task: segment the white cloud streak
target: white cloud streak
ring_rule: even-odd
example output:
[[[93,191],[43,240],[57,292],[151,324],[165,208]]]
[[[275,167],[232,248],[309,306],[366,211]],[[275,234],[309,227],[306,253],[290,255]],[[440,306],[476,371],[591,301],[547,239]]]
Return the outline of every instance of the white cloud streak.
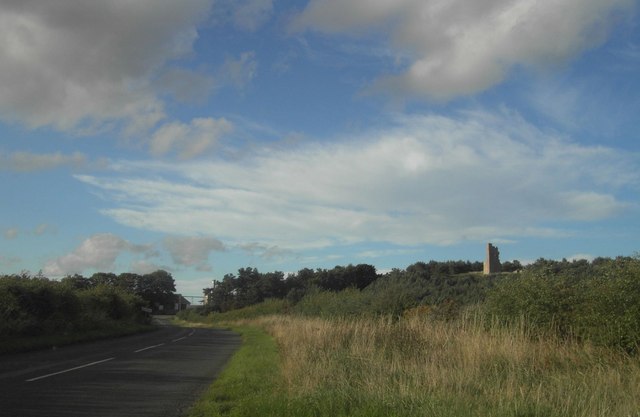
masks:
[[[560,222],[590,222],[612,217],[629,207],[628,203],[617,198],[616,191],[622,187],[637,187],[639,183],[637,164],[633,157],[609,148],[585,146],[541,132],[514,114],[505,113],[499,116],[470,112],[455,118],[428,116],[398,118],[395,127],[370,132],[362,137],[326,145],[310,144],[287,150],[277,149],[242,160],[169,164],[158,162],[121,163],[122,173],[112,177],[76,176],[81,180],[103,190],[114,205],[101,211],[120,223],[137,228],[176,234],[203,234],[220,237],[229,245],[258,245],[291,250],[367,241],[383,241],[400,245],[429,244],[450,244],[461,241],[528,236],[563,236],[570,232],[548,226]]]
[[[99,168],[105,168],[107,165],[107,161],[103,159],[96,161],[90,163],[86,155],[80,152],[75,152],[71,154],[65,154],[58,152],[47,154],[37,154],[29,152],[20,151],[4,155],[0,154],[0,169],[19,172],[34,172],[54,169],[62,167],[69,167],[74,169]]]
[[[416,95],[439,99],[448,99],[461,95],[477,93],[501,82],[513,67],[520,66],[538,68],[561,64],[606,39],[607,31],[614,21],[615,12],[632,10],[635,2],[630,0],[482,0],[471,2],[464,0],[312,0],[301,14],[292,21],[291,29],[295,31],[313,30],[334,34],[347,34],[361,37],[373,34],[384,34],[394,47],[413,56],[412,61],[402,74],[384,76],[376,81],[374,89],[401,95]]]
[[[189,124],[179,122],[167,123],[154,132],[150,141],[150,150],[153,156],[161,156],[175,151],[180,159],[189,159],[198,156],[214,147],[220,138],[233,130],[233,124],[224,118],[217,119],[209,118],[197,118],[192,120]]]

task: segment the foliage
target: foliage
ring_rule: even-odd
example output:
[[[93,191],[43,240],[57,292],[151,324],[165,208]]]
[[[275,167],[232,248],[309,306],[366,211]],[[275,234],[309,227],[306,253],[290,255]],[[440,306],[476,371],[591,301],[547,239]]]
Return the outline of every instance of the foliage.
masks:
[[[404,271],[396,269],[382,276],[362,290],[351,288],[338,292],[324,291],[318,287],[308,290],[302,298],[290,308],[292,312],[313,316],[329,317],[336,316],[340,317],[360,315],[391,315],[397,317],[403,315],[406,310],[422,305],[429,305],[434,316],[445,319],[454,318],[463,306],[477,303],[483,300],[487,289],[492,287],[501,277],[497,275],[491,276],[481,276],[471,273],[452,276],[432,274],[428,269],[423,269],[419,266],[411,266]]]
[[[514,323],[525,317],[535,334],[542,335],[551,332],[565,338],[575,337],[601,345],[621,348],[629,352],[636,352],[640,343],[640,259],[630,257],[619,257],[615,259],[599,258],[593,260],[557,261],[542,259],[524,267],[518,261],[504,262],[505,269],[514,272],[486,275],[480,273],[481,263],[468,261],[418,262],[403,269],[394,269],[384,274],[377,274],[374,267],[365,264],[314,270],[305,268],[285,278],[282,272],[261,273],[255,268],[241,268],[237,275],[229,274],[213,288],[205,289],[210,298],[203,315],[211,312],[222,313],[245,309],[250,306],[259,306],[267,299],[286,300],[286,311],[309,316],[330,317],[342,317],[366,315],[388,315],[400,317],[417,308],[425,307],[431,317],[446,320],[454,320],[467,306],[487,303],[488,311],[504,322]]]
[[[97,286],[86,286],[76,276],[64,282],[53,281],[40,276],[34,277],[25,274],[21,275],[0,276],[0,337],[30,337],[88,331],[111,325],[116,322],[143,323],[146,319],[141,311],[144,301],[140,298],[119,288],[101,284]]]
[[[138,277],[135,283],[135,294],[139,296],[148,303],[150,307],[162,306],[167,305],[172,307],[175,302],[175,283],[171,274],[163,270],[157,270],[157,271],[147,274]],[[128,275],[124,279],[130,279]]]
[[[270,298],[286,298],[290,301],[296,302],[303,298],[306,293],[317,288],[329,291],[339,291],[351,288],[363,289],[378,278],[374,266],[361,264],[359,265],[337,266],[331,270],[319,269],[315,271],[305,268],[298,273],[285,278],[282,272],[261,273],[255,268],[242,268],[238,270],[238,275],[230,274],[225,275],[221,282],[216,283],[213,288],[203,289],[209,301],[208,306],[211,311],[223,312],[246,307],[263,301]]]
[[[76,322],[81,312],[81,306],[77,295],[66,287],[52,282],[42,277],[19,276],[18,275],[0,277],[0,318],[0,335],[4,336],[19,335],[28,336],[59,331],[65,331],[71,324]]]
[[[124,294],[133,294],[145,301],[145,306],[156,309],[160,306],[169,306],[172,308],[175,302],[175,282],[171,274],[163,270],[158,270],[151,273],[141,275],[133,273],[122,273],[118,275],[111,273],[98,272],[87,278],[77,274],[62,278],[61,282],[67,286],[77,290],[83,290],[101,287],[113,288]]]
[[[188,322],[204,323],[209,324],[225,322],[236,320],[249,319],[275,314],[286,314],[289,310],[289,303],[283,299],[267,299],[260,303],[234,310],[230,310],[222,313],[213,311],[209,313],[204,307],[196,308],[192,308],[180,311],[176,315],[178,319]]]
[[[320,309],[327,313],[331,309],[325,306],[311,307],[313,297],[327,297],[339,310],[336,314],[358,314],[370,311],[383,313],[390,312],[401,314],[404,309],[420,302],[439,303],[446,300],[454,299],[456,303],[465,303],[478,300],[484,295],[484,287],[493,280],[479,279],[475,273],[482,270],[482,263],[465,261],[450,261],[444,262],[430,261],[429,263],[419,262],[408,267],[405,271],[395,270],[388,274],[380,275],[372,265],[365,264],[337,266],[331,269],[312,269],[304,268],[294,274],[290,274],[285,278],[283,272],[260,273],[256,268],[240,268],[237,275],[228,274],[211,288],[203,289],[208,300],[207,307],[209,311],[224,312],[249,306],[270,298],[285,299],[292,305],[303,303],[297,310]],[[330,293],[345,293],[340,296],[318,295],[325,292]],[[342,296],[349,305],[340,305]],[[392,300],[386,300],[384,291]],[[477,294],[470,291],[478,289]]]
[[[640,343],[640,258],[619,257],[615,259],[600,258],[591,262],[583,261],[569,262],[565,260],[559,262],[540,259],[530,266],[517,278],[504,280],[490,293],[487,304],[489,311],[504,321],[513,322],[524,316],[535,330],[544,332],[550,329],[562,337],[575,337],[601,345],[625,349],[628,352],[636,352]]]

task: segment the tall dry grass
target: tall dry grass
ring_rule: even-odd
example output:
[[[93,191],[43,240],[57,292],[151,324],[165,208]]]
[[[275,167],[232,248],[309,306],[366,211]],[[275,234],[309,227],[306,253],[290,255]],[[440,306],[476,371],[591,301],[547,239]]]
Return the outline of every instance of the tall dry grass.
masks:
[[[419,315],[398,320],[386,318],[329,319],[282,316],[263,317],[252,322],[266,329],[275,339],[280,349],[282,373],[286,391],[291,402],[322,398],[341,403],[339,407],[344,415],[369,415],[356,410],[364,404],[396,410],[395,415],[577,416],[640,416],[640,360],[623,354],[548,337],[533,339],[524,324],[508,328],[496,324],[489,325],[477,315],[467,313],[462,319],[452,322],[435,321]]]

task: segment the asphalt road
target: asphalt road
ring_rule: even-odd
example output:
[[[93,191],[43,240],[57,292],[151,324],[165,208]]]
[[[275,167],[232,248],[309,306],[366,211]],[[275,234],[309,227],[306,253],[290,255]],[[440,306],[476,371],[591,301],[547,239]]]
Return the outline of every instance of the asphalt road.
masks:
[[[154,332],[117,339],[50,350],[14,355],[0,356],[0,417],[58,416],[161,417],[180,417],[213,381],[240,343],[240,336],[229,331],[208,329],[191,329],[167,326]]]

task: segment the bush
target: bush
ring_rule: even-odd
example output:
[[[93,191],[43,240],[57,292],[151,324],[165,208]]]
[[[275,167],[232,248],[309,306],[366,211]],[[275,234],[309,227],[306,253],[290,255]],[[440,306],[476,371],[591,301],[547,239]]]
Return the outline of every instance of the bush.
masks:
[[[40,277],[33,278],[26,276],[5,276],[0,278],[0,298],[3,302],[0,308],[0,334],[32,336],[44,333],[50,333],[67,330],[71,323],[75,322],[80,313],[79,301],[75,293],[67,287]]]
[[[144,303],[139,297],[114,287],[100,286],[84,290],[77,290],[72,286],[40,277],[33,277],[26,275],[0,276],[0,336],[38,336],[96,329],[106,324],[120,322],[144,322],[144,317],[140,308]]]
[[[100,285],[98,286],[77,292],[83,309],[83,327],[98,327],[105,322],[114,321],[133,321],[142,322],[144,319],[140,308],[146,303],[139,297],[116,287]]]
[[[584,290],[584,302],[576,307],[576,317],[575,330],[576,334],[595,343],[600,345],[620,347],[628,352],[637,352],[640,344],[640,274],[636,273],[635,275],[626,275],[604,278],[596,278],[586,283]]]
[[[291,310],[295,313],[309,316],[328,317],[341,317],[364,314],[370,311],[370,305],[371,301],[367,294],[357,289],[351,288],[338,292],[328,291],[324,291],[317,288],[308,292]]]
[[[488,311],[503,321],[513,323],[524,317],[531,325],[535,334],[547,331],[551,331],[563,337],[576,337],[598,345],[624,349],[627,353],[637,352],[640,344],[640,260],[636,258],[619,258],[608,261],[599,260],[596,264],[572,263],[545,263],[538,261],[536,266],[518,277],[504,280],[490,292],[487,302]]]

